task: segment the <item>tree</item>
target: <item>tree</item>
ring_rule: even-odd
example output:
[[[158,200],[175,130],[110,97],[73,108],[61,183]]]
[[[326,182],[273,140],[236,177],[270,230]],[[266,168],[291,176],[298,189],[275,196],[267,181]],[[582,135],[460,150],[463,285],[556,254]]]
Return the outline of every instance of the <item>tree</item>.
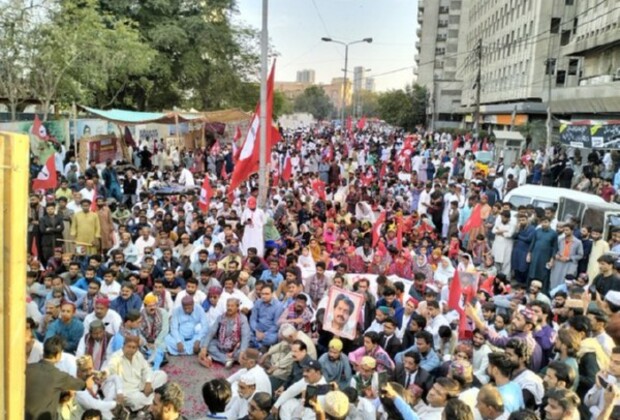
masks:
[[[408,131],[412,131],[419,125],[425,123],[426,105],[427,100],[426,89],[416,84],[415,86],[407,85],[404,89],[392,90],[379,95],[378,102],[379,112],[380,118],[393,125],[403,128]]]
[[[353,104],[349,107],[348,111],[348,115],[353,115],[359,117],[365,116],[369,117],[373,117],[378,116],[379,112],[379,107],[378,100],[379,96],[377,93],[366,90],[361,90],[360,92],[356,92],[353,96]]]
[[[322,87],[318,86],[311,86],[306,88],[302,94],[295,99],[294,106],[294,111],[299,112],[306,112],[312,114],[316,120],[323,120],[332,115],[334,111],[334,107],[329,98]]]

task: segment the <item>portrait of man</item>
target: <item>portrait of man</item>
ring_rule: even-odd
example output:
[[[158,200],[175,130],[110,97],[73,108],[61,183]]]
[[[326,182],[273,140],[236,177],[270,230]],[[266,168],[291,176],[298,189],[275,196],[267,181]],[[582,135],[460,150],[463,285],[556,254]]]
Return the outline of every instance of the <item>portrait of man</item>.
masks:
[[[359,313],[363,300],[363,295],[333,286],[328,290],[328,301],[323,328],[342,338],[354,339],[356,326],[359,318]]]

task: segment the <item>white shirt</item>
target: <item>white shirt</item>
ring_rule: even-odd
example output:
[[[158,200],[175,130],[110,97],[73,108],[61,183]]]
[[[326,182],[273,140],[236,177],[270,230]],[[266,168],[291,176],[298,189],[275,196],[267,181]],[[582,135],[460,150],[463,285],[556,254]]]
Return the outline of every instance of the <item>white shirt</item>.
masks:
[[[194,303],[199,306],[202,306],[203,303],[207,298],[206,294],[200,290],[196,290],[193,296]],[[175,309],[182,306],[182,299],[188,295],[186,290],[183,290],[178,293],[173,305],[173,309]],[[166,295],[170,295],[167,292]]]
[[[225,313],[227,300],[230,298],[235,298],[240,300],[240,309],[245,309],[252,310],[253,306],[253,302],[242,292],[238,289],[234,289],[232,293],[228,293],[227,291],[223,290],[215,310],[214,316],[216,317],[221,315]]]
[[[29,355],[28,356],[27,363],[30,364],[37,363],[42,360],[43,356],[43,344],[37,340],[35,338],[34,343],[32,349]]]
[[[108,309],[106,316],[100,320],[104,323],[106,331],[111,334],[114,335],[119,331],[122,324],[122,320],[119,314],[115,311],[111,309]],[[95,313],[93,312],[86,316],[83,322],[84,328],[84,334],[88,333],[89,329],[90,323],[97,319]]]
[[[100,293],[107,297],[111,302],[113,300],[120,295],[121,287],[120,283],[116,282],[118,281],[113,281],[109,286],[105,281],[102,281],[101,284]]]
[[[307,383],[305,379],[301,379],[293,384],[287,389],[282,393],[275,403],[274,407],[280,408],[285,402],[300,395],[306,388],[309,384]],[[326,380],[322,376],[321,379],[313,385],[323,385],[327,384]],[[321,404],[321,406],[324,406],[324,396],[318,396],[318,400]]]
[[[193,174],[186,168],[182,168],[179,178],[178,183],[187,187],[191,187],[195,186],[195,182]]]
[[[74,377],[78,376],[77,375],[77,371],[76,358],[74,355],[64,352],[63,352],[59,361],[55,365],[59,370],[68,374]]]
[[[229,383],[231,383],[233,389],[233,393],[236,393],[237,388],[237,384],[239,380],[244,374],[248,373],[252,375],[255,379],[256,385],[256,392],[265,392],[271,395],[272,391],[271,383],[269,377],[262,367],[257,365],[249,370],[245,368],[239,370],[234,374],[227,379]]]
[[[122,392],[123,394],[142,390],[145,383],[151,383],[153,373],[151,367],[140,351],[136,352],[131,360],[127,359],[123,354],[123,350],[119,350],[111,356],[107,369],[110,375],[116,375],[121,376],[123,388]]]
[[[87,199],[91,201],[92,202],[94,198],[96,191],[95,187],[91,190],[86,189],[88,188],[84,188],[79,191],[79,192],[82,198],[83,199]]]
[[[145,248],[150,247],[154,247],[155,243],[155,239],[154,237],[149,235],[147,239],[146,238],[145,240],[143,236],[140,236],[135,242],[135,246],[136,246],[138,250],[139,258],[143,258]]]

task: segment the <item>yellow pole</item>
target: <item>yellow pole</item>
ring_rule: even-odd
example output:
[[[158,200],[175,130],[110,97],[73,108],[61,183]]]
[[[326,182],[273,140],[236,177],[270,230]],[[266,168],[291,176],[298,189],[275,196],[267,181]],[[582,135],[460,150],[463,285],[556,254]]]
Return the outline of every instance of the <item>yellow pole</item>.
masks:
[[[0,213],[0,243],[3,252],[0,261],[0,288],[2,294],[0,300],[0,358],[2,365],[0,372],[0,417],[7,419],[24,419],[25,379],[26,358],[25,353],[26,309],[26,265],[29,162],[29,140],[28,135],[0,132],[0,200],[3,204],[3,209]]]

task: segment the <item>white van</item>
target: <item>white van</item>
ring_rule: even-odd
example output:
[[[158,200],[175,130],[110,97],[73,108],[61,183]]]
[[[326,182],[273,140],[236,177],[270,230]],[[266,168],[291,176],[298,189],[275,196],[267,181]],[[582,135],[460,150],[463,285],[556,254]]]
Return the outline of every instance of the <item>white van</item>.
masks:
[[[510,203],[515,209],[521,206],[533,205],[535,207],[547,208],[555,206],[557,208],[560,201],[560,197],[569,197],[575,200],[593,203],[607,203],[601,197],[596,195],[582,192],[570,189],[546,186],[534,185],[529,184],[514,189],[507,194],[502,201]]]

